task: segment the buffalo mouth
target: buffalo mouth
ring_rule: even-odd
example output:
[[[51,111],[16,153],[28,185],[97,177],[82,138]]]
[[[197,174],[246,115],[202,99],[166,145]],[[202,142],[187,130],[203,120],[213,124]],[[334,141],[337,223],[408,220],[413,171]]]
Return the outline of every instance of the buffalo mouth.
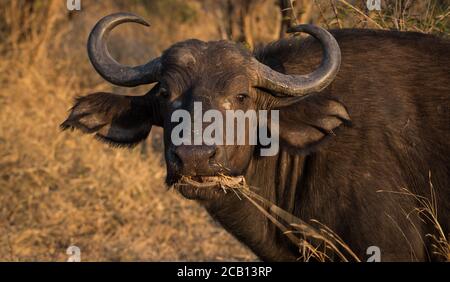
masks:
[[[185,198],[199,200],[212,200],[224,195],[228,194],[228,191],[241,188],[245,186],[245,180],[243,176],[230,176],[221,175],[217,176],[182,176],[174,185],[175,189],[179,191]]]

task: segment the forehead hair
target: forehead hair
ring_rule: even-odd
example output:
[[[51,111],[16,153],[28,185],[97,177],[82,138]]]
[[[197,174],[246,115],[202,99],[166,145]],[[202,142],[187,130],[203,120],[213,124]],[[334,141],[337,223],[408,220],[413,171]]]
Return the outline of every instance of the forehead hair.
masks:
[[[216,41],[206,42],[194,39],[192,39],[175,44],[165,51],[162,56],[163,75],[174,78],[184,80],[198,80],[203,77],[218,79],[222,80],[240,75],[245,75],[248,70],[248,66],[252,55],[250,51],[241,45],[226,41]]]

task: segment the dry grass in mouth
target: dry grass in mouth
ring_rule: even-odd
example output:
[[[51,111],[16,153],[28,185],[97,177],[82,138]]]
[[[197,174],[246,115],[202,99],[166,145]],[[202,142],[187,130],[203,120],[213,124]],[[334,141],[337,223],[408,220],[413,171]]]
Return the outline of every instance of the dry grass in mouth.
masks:
[[[223,175],[222,174],[217,176],[182,176],[179,182],[182,183],[192,184],[198,186],[205,186],[219,185],[225,189],[234,189],[242,187],[246,187],[245,178],[241,176],[234,177]]]
[[[228,190],[243,189],[247,189],[244,187],[248,187],[243,176],[238,176],[234,177],[221,174],[217,176],[182,176],[180,180],[174,185],[176,186],[191,185],[197,188],[209,188],[218,187],[222,189],[226,194]]]

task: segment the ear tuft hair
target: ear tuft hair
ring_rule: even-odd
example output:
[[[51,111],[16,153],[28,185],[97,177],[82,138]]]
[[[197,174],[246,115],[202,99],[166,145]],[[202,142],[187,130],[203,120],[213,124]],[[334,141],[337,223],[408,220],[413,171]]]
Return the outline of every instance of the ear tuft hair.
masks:
[[[152,123],[152,116],[154,107],[151,103],[155,101],[147,99],[145,96],[134,97],[128,96],[123,96],[107,93],[95,93],[85,96],[76,98],[74,105],[71,109],[69,116],[60,126],[62,130],[73,130],[77,129],[87,134],[91,134],[95,133],[96,138],[101,141],[119,147],[131,147],[146,139],[151,129]]]

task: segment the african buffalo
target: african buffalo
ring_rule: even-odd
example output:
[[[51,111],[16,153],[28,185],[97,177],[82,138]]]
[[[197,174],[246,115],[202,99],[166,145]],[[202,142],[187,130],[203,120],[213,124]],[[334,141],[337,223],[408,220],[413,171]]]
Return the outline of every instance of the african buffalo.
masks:
[[[450,228],[450,41],[435,36],[411,32],[349,29],[328,31],[312,25],[295,26],[290,32],[307,32],[311,37],[303,39],[293,37],[275,42],[251,52],[238,44],[225,41],[205,42],[193,39],[174,44],[159,57],[142,66],[130,67],[119,64],[108,53],[106,40],[113,27],[126,22],[147,23],[136,15],[120,13],[102,18],[89,36],[88,53],[92,64],[102,77],[115,85],[131,87],[158,82],[146,95],[133,97],[106,93],[97,93],[78,98],[62,128],[79,129],[86,133],[94,133],[99,139],[116,145],[131,146],[146,139],[152,126],[163,126],[168,187],[177,186],[180,193],[187,198],[198,200],[221,225],[265,261],[292,261],[299,257],[299,249],[248,201],[241,200],[233,193],[225,193],[213,182],[221,173],[231,177],[243,176],[255,192],[304,221],[316,219],[339,235],[359,257],[365,258],[368,246],[379,246],[382,261],[440,260],[444,258],[434,254],[433,241],[429,234],[439,235],[433,223],[419,218],[411,212],[420,206],[418,197],[430,197],[430,184],[434,189],[433,203],[444,234],[448,235]],[[192,112],[194,102],[202,102],[205,109],[279,110],[280,151],[274,156],[260,157],[260,145],[227,145],[174,146],[169,134],[176,124],[171,121],[171,114],[179,108]],[[191,180],[183,185],[174,185],[184,181],[182,176],[189,176]],[[404,188],[419,196],[405,195]]]

